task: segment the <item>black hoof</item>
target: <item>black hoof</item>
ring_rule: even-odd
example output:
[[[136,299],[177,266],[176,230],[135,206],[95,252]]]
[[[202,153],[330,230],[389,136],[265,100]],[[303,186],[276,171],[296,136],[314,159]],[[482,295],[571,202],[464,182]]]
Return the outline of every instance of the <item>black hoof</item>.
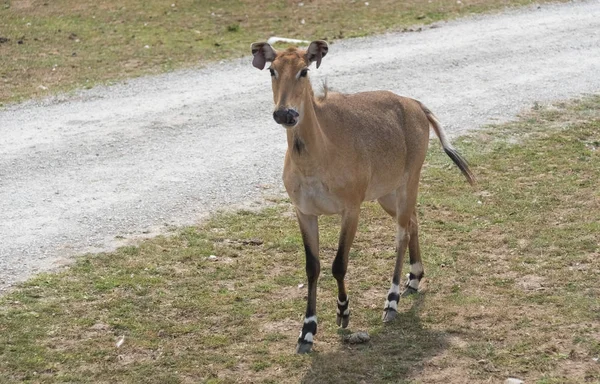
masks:
[[[312,342],[299,341],[297,345],[296,352],[296,353],[301,354],[305,354],[310,352],[312,348],[313,344]]]
[[[396,315],[397,315],[397,311],[391,308],[386,308],[384,310],[382,318],[383,322],[390,322],[395,319]]]
[[[342,327],[343,328],[347,328],[347,327],[349,323],[349,314],[343,316],[337,315],[336,319],[336,323],[337,325]]]

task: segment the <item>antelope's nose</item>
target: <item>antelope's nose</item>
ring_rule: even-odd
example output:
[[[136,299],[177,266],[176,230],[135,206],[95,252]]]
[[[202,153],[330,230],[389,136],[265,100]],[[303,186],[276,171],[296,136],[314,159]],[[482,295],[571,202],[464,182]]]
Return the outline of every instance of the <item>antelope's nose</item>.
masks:
[[[280,108],[273,113],[273,117],[276,122],[283,125],[288,126],[295,126],[298,121],[299,114],[294,109]]]

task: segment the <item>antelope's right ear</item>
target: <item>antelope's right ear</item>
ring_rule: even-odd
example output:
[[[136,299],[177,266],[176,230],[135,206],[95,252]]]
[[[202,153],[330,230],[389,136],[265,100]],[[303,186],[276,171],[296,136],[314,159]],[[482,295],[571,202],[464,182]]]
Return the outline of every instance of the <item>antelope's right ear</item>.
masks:
[[[252,62],[253,66],[261,70],[264,69],[266,62],[271,62],[275,59],[276,53],[274,49],[266,42],[258,42],[251,45],[251,50],[254,57]]]

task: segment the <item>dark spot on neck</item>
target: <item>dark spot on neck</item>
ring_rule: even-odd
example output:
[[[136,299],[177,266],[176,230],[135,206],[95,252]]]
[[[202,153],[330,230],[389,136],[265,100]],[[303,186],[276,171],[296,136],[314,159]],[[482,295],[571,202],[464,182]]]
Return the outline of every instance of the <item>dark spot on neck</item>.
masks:
[[[303,154],[301,153],[305,151],[305,146],[304,142],[298,137],[296,136],[295,135],[293,145],[294,151],[298,154]]]

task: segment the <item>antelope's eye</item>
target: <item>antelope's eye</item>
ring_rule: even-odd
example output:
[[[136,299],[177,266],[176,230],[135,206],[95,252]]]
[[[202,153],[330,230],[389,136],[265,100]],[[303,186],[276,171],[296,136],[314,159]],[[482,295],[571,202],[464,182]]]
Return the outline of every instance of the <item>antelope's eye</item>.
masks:
[[[308,72],[308,68],[304,68],[306,69],[302,69],[300,72],[299,78],[300,77],[306,77]]]
[[[275,77],[275,73],[274,69],[270,68],[269,69],[270,73],[272,77]]]

